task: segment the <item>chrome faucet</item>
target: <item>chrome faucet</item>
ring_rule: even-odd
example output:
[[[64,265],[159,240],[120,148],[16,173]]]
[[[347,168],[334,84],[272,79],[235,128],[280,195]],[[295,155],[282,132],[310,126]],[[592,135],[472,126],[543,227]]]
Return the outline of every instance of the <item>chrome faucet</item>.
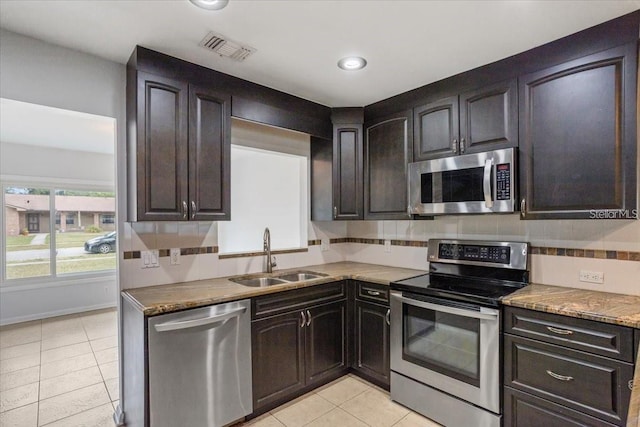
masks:
[[[268,227],[264,230],[263,241],[263,250],[265,254],[266,258],[266,273],[273,273],[273,267],[277,267],[275,256],[271,257],[271,251],[270,232]]]

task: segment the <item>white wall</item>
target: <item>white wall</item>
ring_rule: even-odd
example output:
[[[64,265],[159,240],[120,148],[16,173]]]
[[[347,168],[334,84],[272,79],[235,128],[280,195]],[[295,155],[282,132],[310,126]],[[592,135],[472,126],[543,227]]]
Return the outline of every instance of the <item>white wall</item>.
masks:
[[[125,66],[91,55],[54,45],[5,30],[0,30],[0,97],[70,110],[111,117],[117,119],[117,137],[116,156],[118,165],[125,165],[124,147],[125,143]],[[7,323],[45,316],[116,305],[118,284],[115,275],[103,282],[91,284],[69,281],[53,288],[35,287],[30,289],[13,286],[2,286],[0,302],[0,323]],[[118,198],[125,201],[125,167],[119,167],[117,183]],[[124,203],[118,203],[118,212],[121,219]],[[5,174],[3,161],[1,174]]]

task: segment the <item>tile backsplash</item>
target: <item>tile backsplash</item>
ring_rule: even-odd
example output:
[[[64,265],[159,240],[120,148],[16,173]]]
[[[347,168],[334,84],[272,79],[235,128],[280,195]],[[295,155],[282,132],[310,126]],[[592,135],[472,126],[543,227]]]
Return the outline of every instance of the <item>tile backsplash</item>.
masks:
[[[278,269],[292,268],[346,260],[427,270],[426,251],[423,243],[432,238],[446,238],[527,241],[536,249],[531,256],[531,282],[640,295],[640,263],[636,259],[640,250],[640,220],[565,220],[521,221],[517,214],[505,215],[457,216],[440,217],[434,220],[310,222],[308,228],[308,240],[313,241],[306,252],[277,255]],[[235,275],[262,271],[263,256],[241,258],[219,259],[217,253],[202,253],[197,255],[182,255],[180,265],[169,265],[169,257],[161,257],[159,269],[140,269],[140,259],[120,259],[122,289]],[[153,249],[213,247],[218,245],[217,222],[168,222],[146,223],[126,223],[124,237],[120,242],[120,253]],[[579,270],[600,271],[604,273],[604,284],[591,284],[578,281]],[[566,251],[545,250],[541,248],[581,249],[599,256],[566,256]],[[332,241],[328,251],[323,251],[320,242],[324,238]],[[383,244],[384,240],[392,240],[392,245],[388,253]],[[613,257],[614,251],[624,258]]]

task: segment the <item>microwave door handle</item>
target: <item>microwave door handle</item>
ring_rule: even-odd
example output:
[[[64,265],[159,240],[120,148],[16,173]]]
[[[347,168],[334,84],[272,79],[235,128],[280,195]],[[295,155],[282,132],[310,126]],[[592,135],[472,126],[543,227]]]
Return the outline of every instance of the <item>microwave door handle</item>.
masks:
[[[485,204],[486,208],[493,208],[493,201],[491,187],[491,171],[493,167],[493,158],[485,160],[484,170],[483,185],[483,189]]]
[[[393,295],[392,297],[410,305],[446,313],[457,315],[464,317],[473,318],[483,320],[497,320],[498,316],[498,311],[493,309],[481,308],[480,312],[435,304],[416,300],[400,296]]]

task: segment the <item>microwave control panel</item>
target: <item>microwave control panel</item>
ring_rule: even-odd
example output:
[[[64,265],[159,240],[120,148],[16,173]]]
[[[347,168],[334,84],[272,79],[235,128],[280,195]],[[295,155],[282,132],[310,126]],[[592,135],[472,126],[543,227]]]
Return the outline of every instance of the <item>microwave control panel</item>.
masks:
[[[503,264],[510,264],[510,248],[507,246],[493,246],[475,245],[448,243],[440,243],[438,254],[440,259],[470,261],[496,263]]]
[[[511,198],[510,190],[511,186],[511,165],[508,163],[505,163],[496,165],[496,200],[510,200]]]

